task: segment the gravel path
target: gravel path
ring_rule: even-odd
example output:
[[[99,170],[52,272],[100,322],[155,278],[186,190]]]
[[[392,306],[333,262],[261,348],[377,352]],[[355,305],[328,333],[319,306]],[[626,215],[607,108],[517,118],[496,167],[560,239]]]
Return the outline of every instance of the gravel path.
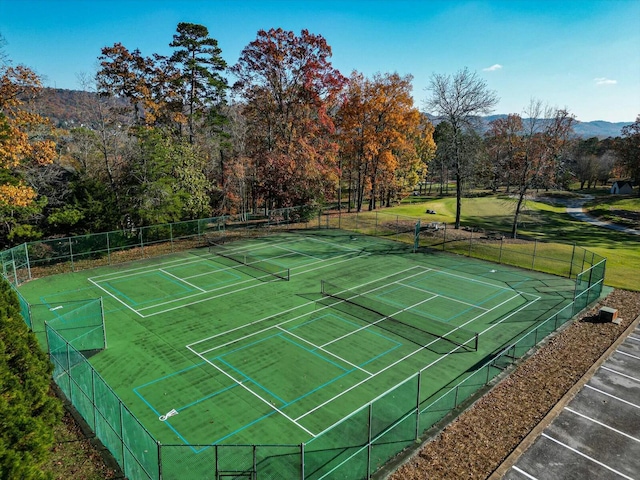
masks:
[[[640,314],[640,293],[621,290],[615,290],[595,306],[557,334],[506,378],[461,415],[432,440],[426,443],[395,472],[389,476],[389,480],[462,479],[487,479],[564,395],[589,369]],[[598,311],[603,305],[618,309],[622,320],[620,324],[594,322]]]

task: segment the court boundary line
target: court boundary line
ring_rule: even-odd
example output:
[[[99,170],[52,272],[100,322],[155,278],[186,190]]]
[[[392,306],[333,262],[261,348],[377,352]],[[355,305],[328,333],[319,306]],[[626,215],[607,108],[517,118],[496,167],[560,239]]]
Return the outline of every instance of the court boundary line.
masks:
[[[225,335],[259,322],[282,315],[285,312],[281,312],[251,323],[197,341],[185,347],[203,360],[212,363],[202,356],[231,344],[236,343],[266,332],[273,329],[286,331],[281,326],[303,317],[319,311],[314,309],[314,312],[308,312],[277,324],[241,337],[201,352],[197,352],[191,347],[220,336]],[[310,414],[324,407],[338,398],[368,381],[420,352],[425,348],[439,340],[436,339],[406,355],[380,370],[372,374],[367,378],[356,383],[340,393],[295,418],[293,422],[295,425],[300,426],[298,421]],[[387,284],[378,286],[365,293],[368,293],[382,289],[394,284],[405,286],[401,281],[432,271],[433,269],[421,266],[414,266],[398,272],[363,283],[353,288],[360,288],[367,285],[378,283],[387,278],[394,277],[413,270],[419,271],[410,277],[405,277],[400,280]],[[490,309],[481,308],[482,312],[460,326],[452,327],[451,332],[462,328],[472,322],[476,321],[483,316],[496,309],[521,296],[523,292],[516,292],[516,294],[496,305]],[[432,366],[446,358],[461,348],[473,339],[469,339],[465,344],[458,346],[449,352],[441,356],[426,366],[422,367],[421,371]],[[404,311],[431,300],[436,297],[431,296],[430,298],[424,299],[411,306],[405,307],[394,314],[395,315]],[[531,295],[535,299],[518,308],[517,312],[531,305],[542,297]],[[512,316],[514,312],[497,323],[490,326],[481,333],[485,333],[503,321]],[[402,384],[412,377],[408,377],[380,396],[382,396]],[[362,331],[384,320],[384,317],[374,323],[362,327]],[[329,305],[321,307],[320,310],[330,308],[337,303],[345,302],[342,300]],[[253,394],[267,404],[271,403],[263,399],[256,393],[252,391]],[[513,292],[513,289],[502,288],[502,290]],[[316,435],[320,435],[329,429],[325,429]],[[360,407],[346,417],[351,415],[363,407]],[[500,288],[499,286],[488,284],[495,288]],[[316,302],[307,302],[306,306]],[[281,411],[273,406],[274,409],[281,413]],[[311,345],[314,345],[311,342],[305,341]],[[250,390],[248,387],[243,385],[244,388]],[[311,434],[314,439],[316,434]],[[427,292],[432,295],[434,292]],[[347,335],[353,334],[355,331],[348,334]],[[284,417],[291,420],[288,416]],[[219,371],[223,371],[217,367]]]
[[[88,281],[118,302],[142,318],[147,318],[194,305],[252,288],[261,286],[266,283],[271,283],[280,280],[268,274],[255,278],[243,280],[234,284],[252,283],[249,286],[210,296],[191,302],[174,306],[166,309],[148,314],[141,313],[144,311],[178,302],[182,302],[187,299],[194,298],[228,288],[228,286],[215,288],[211,290],[205,290],[191,284],[187,280],[200,276],[212,275],[222,271],[232,271],[237,270],[243,266],[228,267],[221,264],[224,268],[183,278],[174,275],[163,271],[164,265],[177,263],[185,259],[177,259],[157,265],[140,267],[122,272],[114,272],[94,277],[87,278]],[[136,309],[99,284],[101,282],[106,282],[157,272],[159,271],[166,273],[184,283],[200,290],[200,292],[179,297]],[[346,248],[329,242],[324,242],[349,251],[344,254],[294,267],[290,270],[305,269],[299,272],[291,273],[291,276],[302,275],[319,269],[328,267],[359,258],[355,253],[359,255],[360,251]],[[205,257],[199,257],[195,259],[187,264],[205,264],[212,259]],[[323,264],[313,268],[306,268],[319,263]],[[313,240],[310,236],[303,238]],[[287,243],[295,243],[295,239]],[[370,255],[369,253],[365,253],[361,256]],[[261,280],[256,285],[255,280]],[[343,259],[338,261],[332,261],[336,259]]]

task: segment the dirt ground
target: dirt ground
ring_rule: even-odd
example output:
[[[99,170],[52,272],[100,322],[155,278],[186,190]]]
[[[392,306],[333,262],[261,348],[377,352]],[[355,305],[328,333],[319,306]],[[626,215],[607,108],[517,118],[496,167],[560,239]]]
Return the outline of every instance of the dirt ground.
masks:
[[[640,293],[621,290],[616,290],[551,339],[512,373],[455,420],[433,439],[427,443],[388,479],[392,480],[459,479],[487,479],[547,413],[586,372],[640,314]],[[602,306],[617,308],[622,320],[620,324],[597,322],[597,313]]]

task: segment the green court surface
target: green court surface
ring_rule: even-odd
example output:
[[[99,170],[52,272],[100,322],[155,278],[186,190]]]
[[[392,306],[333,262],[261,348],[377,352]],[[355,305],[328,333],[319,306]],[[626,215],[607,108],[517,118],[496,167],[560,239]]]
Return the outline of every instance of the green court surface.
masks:
[[[19,287],[25,298],[55,318],[78,301],[103,297],[107,348],[89,358],[93,366],[160,444],[188,444],[197,454],[213,444],[297,444],[309,442],[345,417],[426,367],[419,394],[425,400],[481,365],[515,339],[572,302],[575,282],[567,279],[451,255],[411,251],[410,247],[396,242],[335,230],[308,230],[202,248],[139,261],[34,280]],[[235,261],[246,256],[247,265]]]

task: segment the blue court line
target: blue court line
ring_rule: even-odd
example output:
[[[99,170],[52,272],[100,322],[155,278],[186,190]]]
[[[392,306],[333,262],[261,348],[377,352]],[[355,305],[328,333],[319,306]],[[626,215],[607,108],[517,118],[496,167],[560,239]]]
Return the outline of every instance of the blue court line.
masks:
[[[141,389],[153,384],[164,380],[171,377],[193,369],[207,364],[207,362],[202,362],[198,363],[167,375],[160,377],[156,379],[134,388],[133,390]]]
[[[149,275],[159,275],[162,280],[167,280],[180,288],[184,291],[179,293],[170,295],[164,295],[161,297],[149,299],[142,302],[135,301],[115,287],[115,284],[132,280],[137,281],[137,277],[135,277],[124,279],[117,279],[112,282],[108,280],[105,283],[113,290],[115,295],[126,299],[133,306],[137,306],[144,305],[168,298],[177,297],[185,293],[191,293],[196,290],[159,271],[153,271],[151,272],[146,272],[139,277],[143,277]]]
[[[353,322],[338,315],[332,314],[326,314],[319,317],[315,318],[296,326],[284,330],[292,331],[298,328],[312,323],[318,320],[328,317],[334,318],[347,324],[356,327],[356,330],[363,328],[363,325]],[[392,338],[386,336],[383,334],[374,330],[370,330],[367,328],[365,328],[368,333],[378,336],[382,338],[398,345],[403,345]],[[355,332],[355,330],[352,330],[351,333]]]
[[[252,383],[279,401],[285,404],[285,400],[280,397],[258,382],[254,380],[238,369],[224,360],[220,357],[214,357],[213,361],[214,360],[218,360],[222,363],[226,365],[231,369],[244,377],[248,381]]]
[[[136,391],[136,388],[134,388],[134,393],[136,393],[145,404],[158,416],[162,415],[140,394]],[[173,432],[183,441],[185,445],[189,445],[189,443],[168,421],[163,422],[166,423]],[[193,447],[190,448],[195,451]]]
[[[350,370],[321,355],[316,351],[317,349],[310,350],[306,347],[300,344],[294,340],[290,338],[285,337],[281,333],[277,335],[286,342],[292,343],[294,345],[306,351],[332,365],[338,368],[344,372],[348,372]]]
[[[373,330],[367,328],[363,331],[378,336],[390,342],[396,344],[393,347],[373,357],[367,361],[357,366],[363,367],[400,347],[404,344]],[[362,326],[336,315],[328,314],[335,318],[336,318],[343,322],[361,329]],[[303,325],[310,323],[319,319],[319,318],[304,323]]]

